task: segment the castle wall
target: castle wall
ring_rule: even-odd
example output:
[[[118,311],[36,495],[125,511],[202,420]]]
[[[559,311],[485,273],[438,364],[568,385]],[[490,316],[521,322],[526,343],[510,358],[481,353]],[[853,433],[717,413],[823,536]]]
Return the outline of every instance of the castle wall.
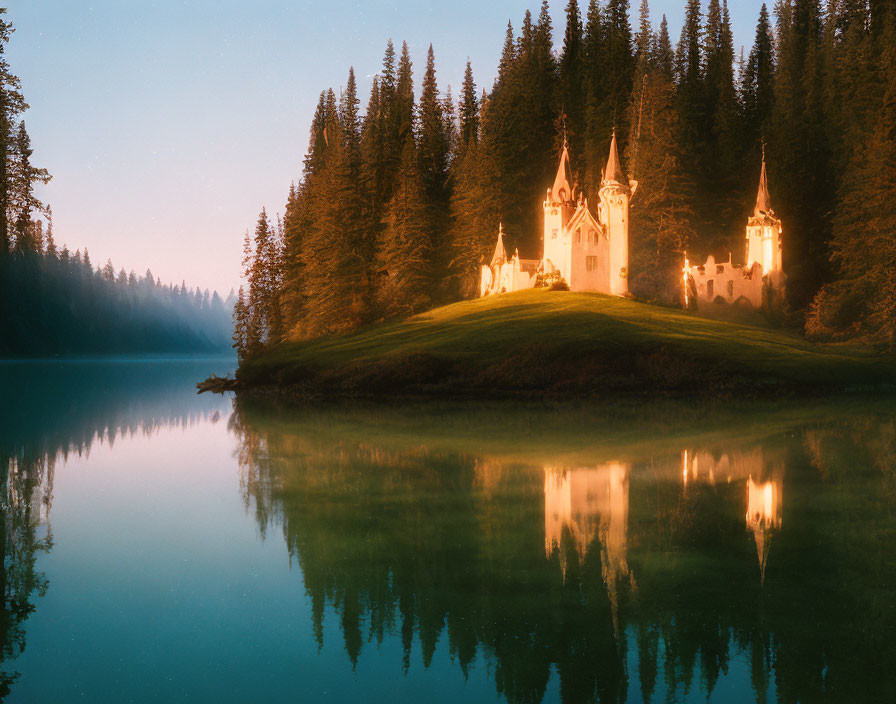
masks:
[[[704,265],[690,267],[689,272],[695,283],[699,304],[713,303],[719,296],[728,304],[743,304],[745,300],[755,310],[762,307],[762,267],[758,262],[749,268],[733,265],[730,261],[717,263],[711,254]]]
[[[600,232],[594,229],[590,224],[585,223],[575,229],[572,233],[570,278],[567,280],[572,291],[595,291],[610,294],[609,269],[610,246],[608,239]]]

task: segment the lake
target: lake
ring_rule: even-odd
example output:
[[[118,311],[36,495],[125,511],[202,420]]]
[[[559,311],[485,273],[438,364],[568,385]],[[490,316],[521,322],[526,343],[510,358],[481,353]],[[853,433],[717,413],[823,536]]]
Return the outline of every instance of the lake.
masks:
[[[268,701],[587,702],[896,701],[896,405],[885,399],[777,404],[739,401],[590,404],[484,404],[326,405],[310,410],[194,392],[196,380],[233,370],[231,359],[125,360],[0,363],[0,460],[6,469],[2,508],[3,602],[0,606],[0,691],[8,702]]]

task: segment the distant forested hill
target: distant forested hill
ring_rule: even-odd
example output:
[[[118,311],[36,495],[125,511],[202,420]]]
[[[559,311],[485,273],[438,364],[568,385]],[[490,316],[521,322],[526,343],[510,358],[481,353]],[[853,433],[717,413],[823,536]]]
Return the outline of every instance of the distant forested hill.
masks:
[[[87,255],[71,254],[65,249],[59,254],[52,245],[47,252],[13,253],[0,260],[0,357],[24,357],[66,355],[211,352],[230,350],[232,301],[225,302],[218,294],[157,283],[149,271],[143,278],[123,271],[116,275],[110,263],[101,269],[94,270]]]

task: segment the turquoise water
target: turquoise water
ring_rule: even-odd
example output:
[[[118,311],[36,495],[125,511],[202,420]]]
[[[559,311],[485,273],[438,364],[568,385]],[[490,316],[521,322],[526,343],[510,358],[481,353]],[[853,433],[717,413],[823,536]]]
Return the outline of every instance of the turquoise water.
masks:
[[[196,380],[233,369],[229,359],[0,363],[0,461],[6,469],[3,505],[4,600],[0,612],[0,668],[6,702],[247,701],[259,700],[488,702],[689,701],[896,701],[896,413],[887,401],[777,406],[741,403],[492,406],[446,405],[289,409],[193,392]]]

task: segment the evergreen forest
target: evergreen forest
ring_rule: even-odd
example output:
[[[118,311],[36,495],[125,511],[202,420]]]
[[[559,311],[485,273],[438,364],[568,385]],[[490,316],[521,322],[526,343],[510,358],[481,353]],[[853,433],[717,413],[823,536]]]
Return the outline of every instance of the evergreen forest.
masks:
[[[95,269],[86,248],[73,253],[65,246],[58,248],[54,239],[51,210],[35,196],[35,185],[51,180],[48,171],[32,164],[33,147],[21,115],[28,107],[23,96],[20,80],[12,73],[4,50],[14,30],[12,23],[3,19],[4,10],[0,10],[0,357],[38,357],[70,355],[208,352],[226,350],[230,346],[232,301],[225,301],[215,292],[188,289],[186,285],[163,285],[148,269],[144,277],[122,269],[116,273],[111,261]]]
[[[774,210],[783,222],[787,304],[783,323],[823,341],[853,340],[896,349],[896,1],[884,0],[780,0],[759,12],[753,46],[736,52],[727,2],[686,0],[685,18],[677,43],[665,17],[653,17],[647,0],[632,15],[628,0],[568,0],[559,47],[547,1],[507,29],[493,86],[479,86],[468,62],[459,93],[439,84],[433,47],[422,70],[414,67],[406,43],[399,50],[390,40],[363,109],[353,68],[342,90],[321,92],[299,178],[289,189],[282,222],[262,213],[243,250],[246,284],[234,306],[235,345],[244,356],[265,345],[338,333],[476,295],[480,265],[489,261],[502,222],[509,251],[534,259],[541,255],[541,202],[556,170],[563,137],[567,134],[575,180],[581,193],[594,204],[614,129],[628,176],[640,183],[631,207],[629,287],[638,298],[677,306],[684,253],[696,262],[710,255],[743,263],[745,223],[753,208],[764,149]]]

